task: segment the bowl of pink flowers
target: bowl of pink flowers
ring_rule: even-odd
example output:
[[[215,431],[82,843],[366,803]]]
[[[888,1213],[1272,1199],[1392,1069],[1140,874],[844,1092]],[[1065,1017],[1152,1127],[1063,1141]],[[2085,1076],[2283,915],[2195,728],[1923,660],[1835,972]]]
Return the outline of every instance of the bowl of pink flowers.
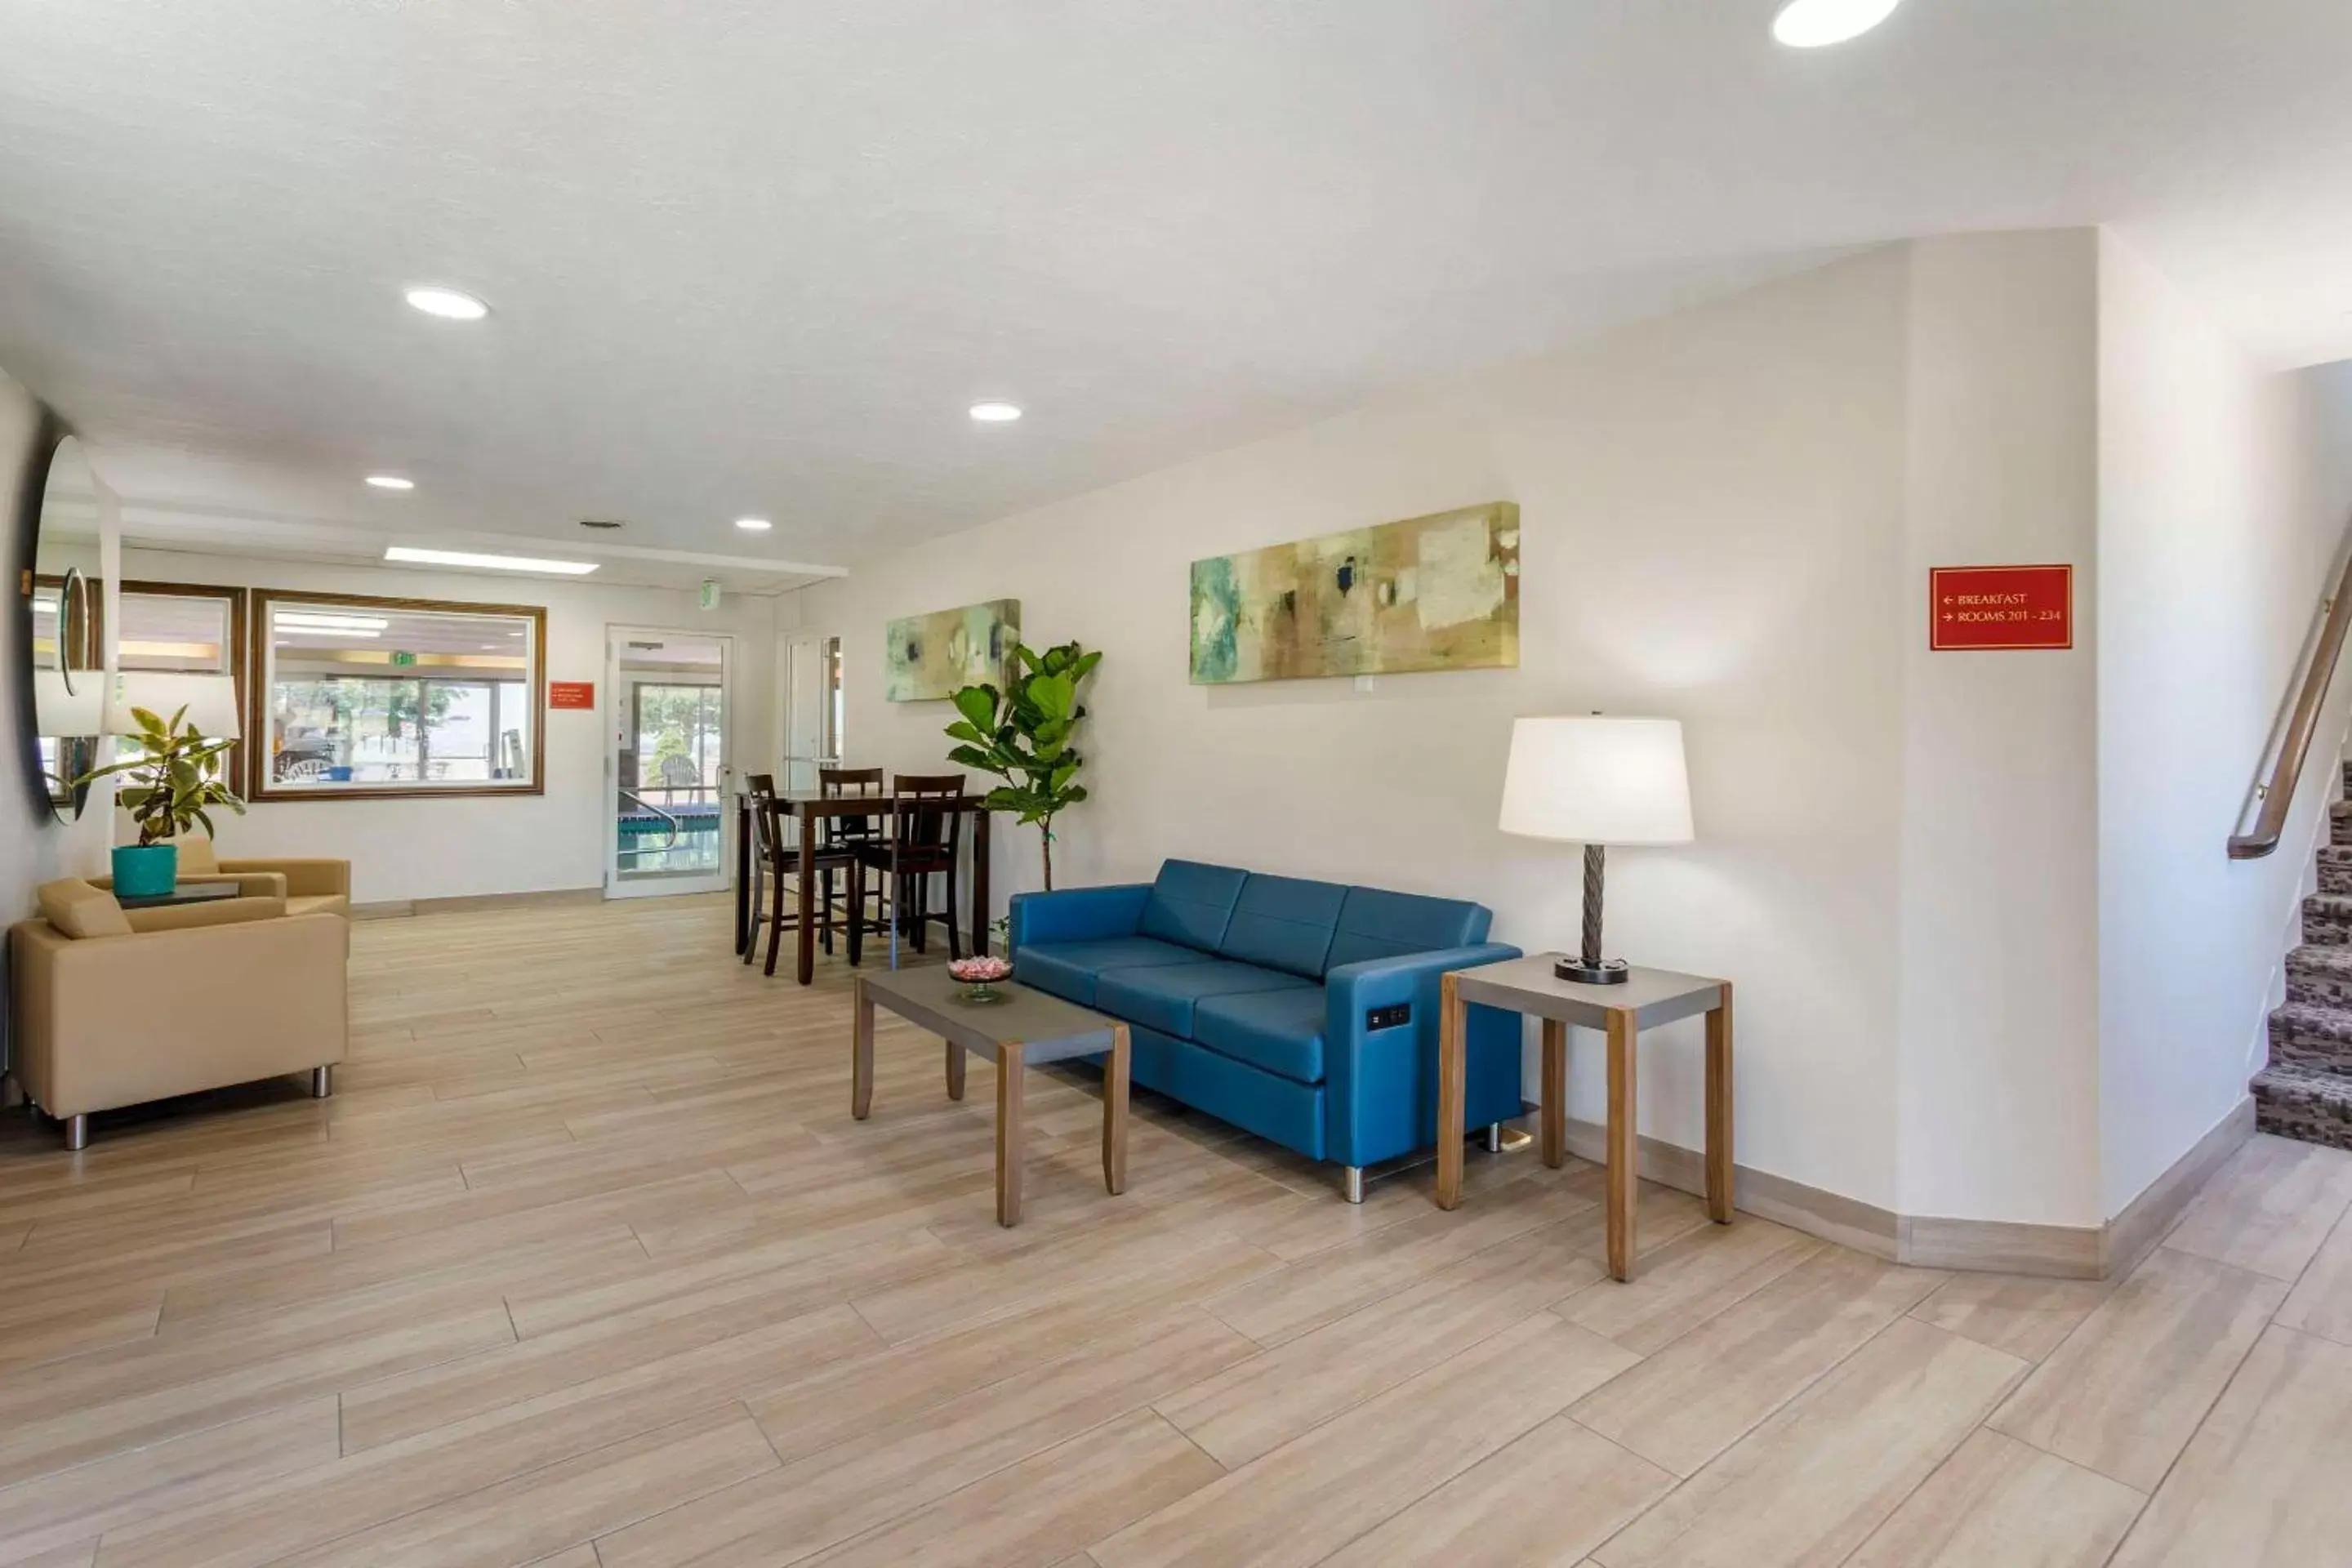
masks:
[[[993,956],[975,956],[952,961],[948,966],[950,976],[964,985],[962,999],[968,1003],[985,1004],[1000,1000],[1004,994],[995,987],[1012,975],[1013,966],[1006,959]]]

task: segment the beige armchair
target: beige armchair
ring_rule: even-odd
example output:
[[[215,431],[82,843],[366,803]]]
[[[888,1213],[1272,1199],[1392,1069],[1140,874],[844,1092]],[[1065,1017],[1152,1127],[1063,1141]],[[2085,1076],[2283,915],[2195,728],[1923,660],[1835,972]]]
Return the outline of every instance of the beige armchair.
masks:
[[[12,926],[14,1074],[37,1106],[66,1123],[68,1148],[86,1147],[89,1113],[305,1070],[314,1095],[327,1096],[347,1045],[346,920],[324,910],[291,914],[287,897],[273,890],[201,903],[126,911],[108,891],[87,881],[68,879],[39,889],[41,917]]]
[[[178,866],[185,880],[207,880],[222,875],[273,874],[282,877],[289,913],[327,912],[350,915],[350,861],[336,858],[218,858],[209,837],[189,837],[174,840],[179,849]]]

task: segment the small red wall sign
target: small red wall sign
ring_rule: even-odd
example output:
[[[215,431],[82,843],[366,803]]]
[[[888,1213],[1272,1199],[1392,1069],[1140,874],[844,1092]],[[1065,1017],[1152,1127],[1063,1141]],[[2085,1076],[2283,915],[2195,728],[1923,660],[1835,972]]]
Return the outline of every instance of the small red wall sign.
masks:
[[[593,710],[595,706],[594,683],[587,681],[550,681],[549,700],[551,708],[558,710]]]
[[[1934,568],[1930,573],[1931,648],[1935,650],[2028,649],[2072,648],[2072,566],[2057,565]]]

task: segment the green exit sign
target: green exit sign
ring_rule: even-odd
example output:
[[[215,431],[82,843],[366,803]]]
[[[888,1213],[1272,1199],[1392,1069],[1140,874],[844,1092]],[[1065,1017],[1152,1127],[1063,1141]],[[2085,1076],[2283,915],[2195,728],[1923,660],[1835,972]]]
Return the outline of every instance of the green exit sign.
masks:
[[[402,668],[415,667],[417,662],[417,655],[412,651],[403,650],[394,650],[391,655],[391,662],[394,667]]]

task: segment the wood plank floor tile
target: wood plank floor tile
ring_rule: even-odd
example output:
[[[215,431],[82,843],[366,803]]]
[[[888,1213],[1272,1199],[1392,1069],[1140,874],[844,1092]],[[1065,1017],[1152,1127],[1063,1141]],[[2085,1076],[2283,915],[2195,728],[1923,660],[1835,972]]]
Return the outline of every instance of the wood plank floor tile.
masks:
[[[1541,1568],[1575,1563],[1672,1489],[1677,1479],[1561,1415],[1555,1417],[1473,1466],[1326,1560],[1321,1568],[1395,1568],[1398,1564],[1443,1563],[1449,1568]]]
[[[1938,1287],[1944,1276],[1891,1265],[1843,1248],[1825,1248],[1750,1296],[1675,1341],[1655,1355],[1580,1403],[1570,1413],[1580,1423],[1677,1475],[1690,1476]]]
[[[1911,1311],[1912,1317],[2036,1363],[2048,1355],[2107,1297],[2113,1286],[2107,1282],[1993,1274],[1958,1273]]]
[[[0,1374],[98,1349],[152,1337],[164,1306],[163,1291],[141,1287],[127,1292],[101,1292],[74,1302],[37,1300],[30,1305],[48,1310],[20,1310],[0,1314]]]
[[[2266,1331],[2168,1477],[2114,1561],[2119,1568],[2233,1568],[2239,1565],[2352,1563],[2352,1347],[2274,1327]]]
[[[2274,1318],[2279,1325],[2352,1345],[2352,1212],[2345,1217],[2339,1220]]]
[[[404,1515],[281,1561],[285,1568],[395,1563],[434,1564],[434,1568],[503,1568],[566,1550],[567,1546],[677,1507],[753,1476],[774,1471],[778,1463],[749,1415],[739,1407],[723,1408]]]
[[[1237,1468],[1339,1413],[1443,1363],[1491,1334],[1511,1328],[1604,1271],[1591,1253],[1602,1230],[1598,1209],[1590,1215],[1523,1235],[1475,1256],[1469,1264],[1373,1302],[1160,1402],[1159,1412],[1223,1466]]]
[[[2213,1176],[2164,1242],[2172,1248],[2293,1282],[2298,1277],[2352,1201],[2352,1153],[2257,1133]]]
[[[1958,1447],[2027,1368],[2021,1360],[1902,1317],[1839,1366],[1591,1555],[1604,1568],[1791,1568],[1798,1564],[1843,1562]]]
[[[1847,1568],[2101,1568],[2147,1500],[2143,1494],[2015,1439],[1982,1429],[1973,1434],[1847,1562]]]
[[[1633,1362],[1631,1352],[1540,1311],[1513,1328],[1473,1345],[1454,1358],[1323,1425],[1090,1548],[1101,1568],[1240,1568],[1317,1563],[1559,1412],[1569,1402]]]
[[[2160,1246],[2040,1366],[1988,1425],[2143,1491],[2153,1490],[2286,1295],[2286,1284],[2268,1278]]]
[[[231,1496],[274,1478],[331,1463],[339,1454],[336,1401],[331,1396],[304,1401],[132,1451],[118,1454],[0,1490],[0,1563],[12,1563],[95,1540],[106,1531],[218,1497]]]
[[[773,1565],[797,1562],[1148,1404],[1188,1381],[1223,1370],[1255,1347],[1206,1313],[1190,1310],[1088,1345],[1069,1358],[1006,1380],[788,1464],[782,1469],[713,1494],[691,1510],[681,1510],[597,1541],[606,1568],[635,1568],[674,1563]]]
[[[1646,1356],[1764,1287],[1824,1248],[1826,1243],[1765,1220],[1743,1215],[1735,1226],[1703,1226],[1642,1257],[1638,1276],[1631,1282],[1605,1281],[1585,1287],[1557,1308],[1562,1316]]]
[[[1163,1421],[1147,1411],[1135,1413],[1034,1456],[811,1561],[826,1568],[900,1568],[918,1562],[927,1568],[1047,1568],[1083,1545],[1197,1490],[1223,1474],[1219,1467]]]

